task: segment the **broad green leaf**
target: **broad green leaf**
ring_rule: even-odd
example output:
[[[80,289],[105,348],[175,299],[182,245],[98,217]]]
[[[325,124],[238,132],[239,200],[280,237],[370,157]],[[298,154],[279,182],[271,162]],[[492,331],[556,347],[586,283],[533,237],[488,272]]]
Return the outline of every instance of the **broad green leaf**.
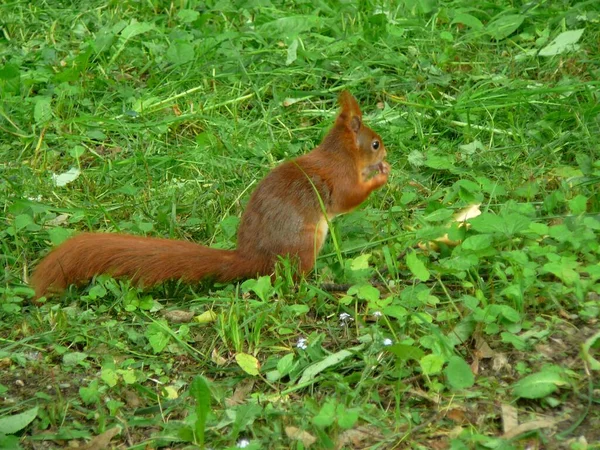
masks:
[[[440,170],[449,170],[454,168],[455,158],[449,155],[438,153],[429,153],[425,162],[425,165],[433,169]]]
[[[14,64],[6,64],[1,66],[0,67],[0,79],[7,80],[19,77],[20,73],[19,66],[18,66]]]
[[[318,414],[314,416],[312,421],[315,426],[323,428],[327,427],[331,425],[335,422],[336,416],[336,404],[334,400],[328,399],[325,404],[321,408]]]
[[[162,352],[168,344],[170,340],[170,335],[164,332],[161,327],[157,324],[151,324],[146,331],[145,334],[155,354]]]
[[[415,277],[421,281],[427,281],[430,277],[430,273],[423,262],[417,256],[416,252],[412,251],[406,255],[406,262],[408,267]]]
[[[394,354],[398,360],[403,361],[413,360],[418,361],[424,357],[424,351],[420,348],[405,344],[395,344],[386,348],[386,350]]]
[[[352,356],[353,352],[346,350],[342,350],[327,356],[322,360],[307,367],[304,371],[301,378],[298,382],[299,385],[310,381],[316,377],[320,373],[330,367],[339,363],[348,357]],[[353,350],[357,351],[358,349],[364,347],[361,345],[354,348]]]
[[[118,377],[114,369],[109,367],[102,367],[101,374],[101,379],[110,387],[115,387],[118,381]]]
[[[400,203],[404,205],[406,205],[414,200],[418,197],[417,193],[413,191],[404,191],[400,199]]]
[[[572,214],[579,215],[585,213],[587,209],[588,198],[583,195],[579,194],[568,202],[569,208]]]
[[[577,48],[577,43],[580,39],[585,29],[581,29],[565,31],[560,34],[547,46],[540,50],[539,55],[542,56],[552,56],[576,50]]]
[[[286,65],[289,65],[296,61],[297,57],[297,50],[299,42],[297,38],[292,41],[288,47],[287,52]]]
[[[166,53],[166,57],[168,61],[174,64],[178,65],[187,63],[194,60],[195,54],[194,47],[190,43],[183,41],[174,41],[170,46]]]
[[[442,31],[441,33],[440,31],[440,39],[441,39],[448,42],[452,42],[454,41],[454,37],[451,32],[446,31]]]
[[[88,355],[88,354],[81,352],[70,352],[63,355],[63,362],[65,366],[74,366],[87,359]]]
[[[486,28],[486,32],[493,38],[497,40],[501,40],[507,37],[517,30],[520,27],[524,20],[525,16],[518,14],[509,14],[500,17],[493,21],[488,24]]]
[[[480,20],[476,17],[472,15],[465,13],[459,13],[454,16],[454,18],[450,24],[460,23],[465,25],[477,31],[481,30],[485,27]]]
[[[369,261],[371,257],[371,253],[364,253],[366,254],[362,254],[357,257],[352,259],[351,262],[350,266],[351,270],[356,271],[362,270],[369,269]]]
[[[286,307],[285,309],[293,314],[297,316],[299,315],[303,315],[309,312],[310,309],[308,305],[304,304],[294,304]]]
[[[579,273],[574,270],[579,267],[579,263],[571,258],[562,256],[559,261],[555,261],[544,264],[543,269],[545,271],[553,274],[560,279],[566,284],[570,286],[571,285],[580,279]]]
[[[501,305],[501,315],[508,320],[514,323],[519,323],[522,319],[521,315],[515,310],[515,309],[508,305]]]
[[[561,375],[554,371],[546,370],[541,372],[535,373],[525,377],[513,385],[513,392],[517,397],[531,399],[537,399],[545,397],[556,391],[558,387],[567,384]]]
[[[445,208],[441,208],[425,216],[424,219],[425,220],[429,222],[441,222],[446,221],[451,217],[452,217],[454,213],[451,209]]]
[[[214,322],[217,320],[217,314],[212,310],[208,310],[194,317],[194,321],[201,324],[206,324]]]
[[[459,148],[463,154],[470,155],[474,154],[478,150],[485,150],[485,147],[482,142],[478,140],[475,140],[467,144],[459,145]],[[479,186],[477,184],[469,180],[460,180],[463,182],[467,182],[473,184],[478,190]]]
[[[596,353],[600,347],[600,331],[586,340],[582,347],[582,356],[587,362],[589,366],[592,370],[600,371],[600,361],[592,356],[592,349],[596,350]]]
[[[247,404],[238,405],[235,409],[235,416],[234,422],[231,428],[231,435],[236,436],[240,433],[241,430],[248,429],[254,422],[264,411],[262,405],[255,403],[245,403]],[[253,447],[257,450],[261,447]]]
[[[209,389],[208,381],[202,376],[198,375],[193,380],[190,386],[190,393],[194,398],[196,402],[196,407],[195,409],[196,413],[195,432],[197,441],[202,449],[204,445],[204,441],[207,417],[210,410],[211,398],[210,387]]]
[[[424,154],[421,151],[417,150],[412,150],[409,154],[407,158],[408,162],[412,165],[416,167],[420,167],[420,166],[424,165],[426,158]]]
[[[125,383],[130,385],[136,382],[137,380],[136,375],[135,377],[135,372],[132,368],[128,368],[126,369],[119,369],[116,371],[118,375],[120,375]]]
[[[100,393],[97,379],[90,382],[89,386],[85,387],[80,387],[79,392],[80,397],[86,405],[98,403],[100,402]]]
[[[264,36],[271,36],[279,38],[285,38],[291,40],[296,38],[300,34],[320,25],[323,19],[316,15],[296,15],[281,18],[265,23],[260,26],[260,31],[266,34]]]
[[[501,333],[502,342],[509,343],[513,345],[517,350],[522,351],[526,351],[527,347],[526,341],[522,338],[512,333],[506,332]]]
[[[32,217],[28,214],[18,214],[14,219],[13,225],[16,231],[18,232],[22,230],[32,224],[34,224],[34,221]]]
[[[200,13],[197,11],[189,9],[182,9],[176,15],[177,19],[185,23],[189,23],[193,22],[198,19]]]
[[[284,376],[288,374],[292,368],[294,364],[294,355],[295,354],[292,353],[285,355],[277,362],[277,369],[281,375],[282,376]]]
[[[393,317],[397,319],[402,319],[408,316],[409,316],[409,314],[407,309],[399,305],[391,305],[385,307],[382,312],[387,316]]]
[[[22,450],[24,448],[20,444],[20,437],[12,435],[6,435],[0,432],[0,449]]]
[[[449,384],[452,388],[457,390],[471,387],[474,383],[474,376],[469,365],[459,356],[452,356],[449,360],[448,364],[444,371]]]
[[[34,407],[25,411],[21,413],[2,417],[0,417],[0,434],[13,434],[23,429],[29,425],[37,416],[38,411],[38,407]]]
[[[80,145],[75,146],[69,150],[69,155],[73,157],[75,159],[79,159],[86,151],[85,147],[84,147]]]
[[[43,96],[39,96],[35,98],[34,113],[34,119],[37,124],[41,124],[47,122],[52,118],[51,97]]]
[[[440,373],[445,362],[445,360],[442,356],[434,354],[426,355],[419,360],[420,365],[422,370],[425,375],[434,375]]]
[[[229,239],[233,238],[236,235],[240,220],[237,216],[228,216],[222,220],[219,224],[219,226],[223,232],[225,236]]]
[[[261,300],[266,301],[268,300],[273,292],[270,276],[263,276],[257,279],[250,279],[245,281],[242,285],[242,290],[245,292],[253,291]]]
[[[135,19],[132,19],[130,23],[122,30],[120,35],[123,40],[128,40],[136,36],[147,32],[155,28],[153,24],[145,22],[139,22]]]
[[[254,356],[244,353],[237,353],[235,356],[236,361],[242,370],[247,373],[253,376],[259,375],[260,369],[260,365],[258,361]]]
[[[489,213],[484,213],[479,216],[472,219],[471,220],[472,229],[480,233],[500,233],[510,237],[520,232],[528,229],[532,219],[516,213],[511,213],[499,216]]]
[[[343,404],[339,404],[337,408],[337,417],[338,425],[343,429],[349,429],[353,427],[356,423],[362,411],[360,408],[355,408],[347,409]]]
[[[464,241],[461,246],[462,250],[467,250],[476,251],[486,249],[492,245],[493,241],[492,236],[485,234],[477,235],[470,236],[466,239]]]
[[[347,291],[348,295],[356,295],[360,299],[368,301],[377,301],[380,297],[380,291],[372,285],[368,284],[361,284],[350,287]]]

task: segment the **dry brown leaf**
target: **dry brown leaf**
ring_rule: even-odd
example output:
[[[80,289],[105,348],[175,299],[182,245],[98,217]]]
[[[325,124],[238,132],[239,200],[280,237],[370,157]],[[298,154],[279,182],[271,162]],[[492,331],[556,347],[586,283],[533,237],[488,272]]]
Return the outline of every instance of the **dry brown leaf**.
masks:
[[[137,408],[141,405],[141,401],[137,393],[131,390],[127,390],[124,392],[125,400],[126,402],[129,407],[133,408]]]
[[[316,438],[308,432],[304,431],[292,426],[285,426],[285,432],[288,438],[302,442],[305,447],[309,447],[316,442]]]
[[[493,356],[492,366],[492,370],[495,372],[499,372],[503,370],[510,370],[510,364],[508,363],[508,359],[506,355],[503,353],[496,353],[494,357]]]
[[[479,373],[479,367],[480,359],[476,356],[475,356],[472,363],[470,365],[471,370],[474,375],[478,375]]]
[[[346,446],[350,448],[361,448],[367,443],[375,443],[380,441],[383,437],[379,430],[374,426],[369,425],[365,426],[360,426],[354,429],[350,429],[345,431],[339,435],[336,445],[336,450],[339,450]]]
[[[69,214],[60,214],[53,219],[46,222],[47,226],[58,226],[63,224],[68,221],[68,220],[70,216]]]
[[[536,430],[542,428],[548,428],[554,426],[557,422],[552,420],[546,419],[537,420],[524,423],[519,425],[503,435],[503,438],[507,439],[511,439],[521,434],[529,431]]]
[[[466,221],[477,216],[481,215],[480,204],[473,204],[455,213],[452,221],[446,224],[447,229],[455,222],[460,222],[459,227],[466,226],[468,229],[469,225]],[[425,251],[430,250],[437,251],[439,248],[438,243],[440,243],[450,247],[456,247],[463,241],[459,240],[454,241],[450,239],[447,233],[446,234],[427,243],[417,243],[418,247]]]
[[[122,428],[120,426],[116,426],[95,437],[89,442],[80,449],[85,450],[103,450],[107,448],[110,444],[110,442],[113,438],[115,436],[121,432]]]
[[[478,357],[482,359],[486,359],[493,358],[496,353],[491,348],[488,344],[486,340],[480,335],[475,335],[476,347],[476,353]]]
[[[187,323],[191,321],[194,317],[194,313],[190,311],[178,310],[171,310],[167,311],[163,311],[162,314],[167,320],[168,322],[173,323]]]
[[[224,366],[227,364],[227,360],[221,356],[219,354],[216,348],[214,348],[211,353],[211,360],[218,366]]]
[[[479,208],[481,204],[473,204],[463,209],[454,215],[454,222],[464,222],[468,220],[478,216],[482,214]]]
[[[446,417],[456,423],[462,423],[466,422],[466,418],[465,411],[459,408],[455,408],[450,410],[446,413]]]
[[[232,407],[244,403],[251,392],[254,386],[254,379],[246,379],[246,380],[238,384],[232,396],[225,399],[225,403],[228,407]]]
[[[501,404],[501,411],[503,430],[504,434],[506,434],[517,427],[518,427],[518,412],[516,408],[510,405],[506,404]]]

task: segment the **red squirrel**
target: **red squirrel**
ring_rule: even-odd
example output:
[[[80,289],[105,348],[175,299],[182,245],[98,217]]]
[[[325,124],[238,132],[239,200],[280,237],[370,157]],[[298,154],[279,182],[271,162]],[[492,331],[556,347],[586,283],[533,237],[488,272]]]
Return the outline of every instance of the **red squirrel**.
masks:
[[[318,146],[309,153],[275,167],[258,185],[252,195],[242,216],[235,251],[210,248],[190,242],[122,234],[100,233],[83,233],[69,239],[50,252],[38,265],[30,279],[37,298],[60,292],[70,285],[86,281],[99,274],[108,273],[115,277],[128,277],[137,285],[150,286],[169,280],[198,281],[208,276],[221,282],[272,274],[279,256],[286,256],[296,259],[299,271],[305,273],[311,270],[327,235],[329,219],[353,209],[363,202],[374,190],[387,183],[390,166],[384,160],[387,152],[379,135],[363,124],[361,111],[355,98],[345,90],[339,97],[341,109],[333,127]]]

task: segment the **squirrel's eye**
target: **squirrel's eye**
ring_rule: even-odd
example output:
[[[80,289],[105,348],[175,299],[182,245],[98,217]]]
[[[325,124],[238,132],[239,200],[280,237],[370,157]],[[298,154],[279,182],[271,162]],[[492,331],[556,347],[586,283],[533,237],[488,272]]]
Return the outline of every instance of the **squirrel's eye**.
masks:
[[[378,150],[380,146],[380,144],[379,140],[373,140],[371,145],[373,150]]]

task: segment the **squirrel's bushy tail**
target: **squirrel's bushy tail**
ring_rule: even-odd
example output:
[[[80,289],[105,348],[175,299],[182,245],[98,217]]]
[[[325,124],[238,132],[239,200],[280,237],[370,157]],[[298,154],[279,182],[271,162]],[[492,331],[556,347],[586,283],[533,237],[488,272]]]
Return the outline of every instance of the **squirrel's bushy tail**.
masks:
[[[70,285],[86,281],[99,274],[108,273],[115,277],[126,276],[138,285],[151,286],[167,280],[180,279],[189,282],[195,282],[207,277],[212,277],[218,281],[228,281],[244,277],[252,277],[269,271],[269,265],[247,259],[234,250],[213,249],[190,242],[119,234],[83,233],[68,240],[49,253],[38,265],[30,279],[35,291],[36,298],[61,291]]]

